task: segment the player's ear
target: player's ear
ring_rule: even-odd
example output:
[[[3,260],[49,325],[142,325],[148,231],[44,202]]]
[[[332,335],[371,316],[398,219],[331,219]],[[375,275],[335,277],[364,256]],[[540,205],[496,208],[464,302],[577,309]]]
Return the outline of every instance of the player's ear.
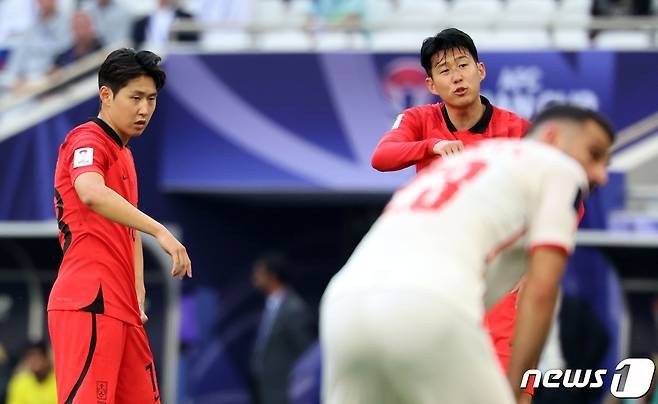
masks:
[[[436,90],[434,86],[434,82],[432,78],[430,77],[426,77],[425,82],[427,88],[429,92],[437,96],[440,96]]]
[[[485,79],[486,75],[486,70],[485,66],[483,62],[478,62],[477,65],[478,70],[481,81]]]
[[[539,140],[545,143],[552,145],[556,145],[559,141],[559,133],[557,125],[551,123],[547,123],[542,129],[539,136]]]
[[[110,101],[113,97],[113,93],[111,89],[109,87],[105,86],[101,86],[99,90],[99,96],[102,104],[105,104]]]

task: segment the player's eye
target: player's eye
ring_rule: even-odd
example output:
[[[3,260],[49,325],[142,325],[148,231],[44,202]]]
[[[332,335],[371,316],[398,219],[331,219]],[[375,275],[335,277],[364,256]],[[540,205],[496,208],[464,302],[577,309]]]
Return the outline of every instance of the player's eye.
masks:
[[[138,100],[141,98],[138,96],[133,96],[132,99],[134,100]]]
[[[459,66],[460,68],[464,68],[468,66],[468,64],[460,64]]]
[[[444,70],[439,70],[441,71],[438,73],[443,74],[449,73],[447,72],[450,70],[446,69],[442,69]]]

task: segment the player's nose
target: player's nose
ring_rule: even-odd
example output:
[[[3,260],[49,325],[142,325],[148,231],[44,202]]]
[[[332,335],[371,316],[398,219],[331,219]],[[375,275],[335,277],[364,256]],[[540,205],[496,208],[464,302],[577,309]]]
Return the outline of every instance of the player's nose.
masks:
[[[593,178],[592,178],[597,184],[601,186],[607,184],[608,180],[608,175],[607,166],[602,164],[603,165],[598,165],[594,168],[594,172],[592,174]]]

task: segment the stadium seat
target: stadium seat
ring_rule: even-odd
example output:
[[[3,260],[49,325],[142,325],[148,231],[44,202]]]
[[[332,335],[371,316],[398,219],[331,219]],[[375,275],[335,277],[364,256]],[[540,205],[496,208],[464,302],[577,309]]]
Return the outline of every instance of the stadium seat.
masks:
[[[326,51],[361,50],[367,48],[368,43],[366,38],[363,34],[359,33],[333,32],[322,32],[315,35],[315,48],[320,51]]]
[[[553,46],[562,50],[579,50],[588,49],[590,46],[590,40],[588,31],[584,29],[562,29],[556,28],[552,35]]]
[[[433,30],[429,29],[427,30],[412,31],[394,30],[379,30],[371,32],[370,41],[370,48],[374,51],[411,51],[416,52],[419,50],[423,40],[428,37],[437,34]]]
[[[312,49],[312,40],[306,32],[299,30],[285,30],[283,31],[272,31],[261,33],[255,43],[257,49],[264,51],[308,51]]]
[[[652,43],[652,38],[648,32],[638,31],[613,30],[609,31],[602,31],[595,36],[593,42],[594,48],[606,50],[643,50],[651,47]]]
[[[255,2],[255,19],[257,23],[267,25],[276,25],[284,22],[287,15],[287,11],[284,2],[280,0],[259,0]]]
[[[498,17],[502,11],[502,3],[498,0],[461,0],[457,1],[453,1],[447,17],[447,25],[461,28],[470,32],[469,27],[473,27],[479,29],[485,29],[490,27]]]
[[[496,26],[502,29],[517,29],[530,28],[534,29],[547,27],[552,22],[556,9],[556,2],[553,0],[507,0],[503,11],[497,19]]]
[[[233,30],[214,30],[203,33],[200,46],[204,51],[219,52],[245,50],[250,49],[252,42],[251,36],[247,33],[243,31]]]
[[[397,22],[403,26],[421,28],[426,26],[435,27],[439,24],[446,22],[446,16],[448,8],[445,0],[401,0],[396,15]]]
[[[478,47],[483,49],[516,51],[519,50],[541,50],[551,48],[551,40],[546,29],[519,29],[517,30],[507,30],[495,31],[490,34],[488,39],[485,39],[478,44]]]
[[[591,12],[592,4],[592,0],[562,0],[556,10],[554,18],[554,24],[556,28],[574,29],[586,27],[592,18]]]
[[[397,16],[397,10],[393,8],[393,3],[389,0],[366,0],[365,5],[365,14],[364,21],[369,25],[371,29],[382,29],[382,30],[395,24]]]

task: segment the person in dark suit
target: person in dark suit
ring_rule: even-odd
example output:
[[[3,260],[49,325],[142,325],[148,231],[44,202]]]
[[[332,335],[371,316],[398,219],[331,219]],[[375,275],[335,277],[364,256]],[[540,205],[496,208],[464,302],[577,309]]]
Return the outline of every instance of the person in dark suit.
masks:
[[[170,37],[169,33],[172,25],[176,20],[192,19],[193,16],[177,6],[177,0],[159,0],[158,8],[152,13],[136,21],[132,30],[132,40],[134,45],[139,48],[146,44],[153,46],[160,47],[165,45]],[[194,42],[198,40],[199,35],[195,32],[180,32],[173,36],[176,41],[187,42]]]
[[[272,253],[263,256],[254,262],[252,277],[254,286],[266,296],[266,303],[258,330],[251,359],[251,368],[253,385],[256,402],[260,404],[288,404],[288,377],[296,361],[307,349],[314,340],[313,323],[310,311],[304,302],[287,284],[288,265],[284,255]]]

